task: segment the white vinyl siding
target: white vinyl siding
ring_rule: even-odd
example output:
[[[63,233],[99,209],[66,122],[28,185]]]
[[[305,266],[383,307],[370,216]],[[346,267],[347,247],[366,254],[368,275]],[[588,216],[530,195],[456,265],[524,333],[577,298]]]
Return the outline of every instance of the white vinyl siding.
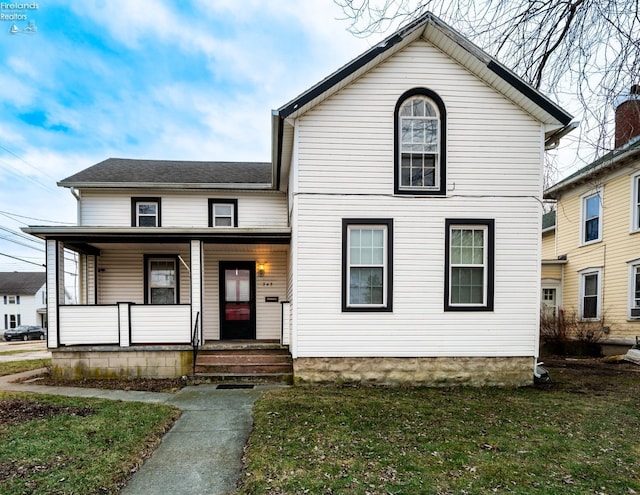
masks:
[[[393,192],[394,176],[394,108],[401,95],[410,89],[424,87],[438,94],[446,104],[447,113],[447,193],[453,195],[540,195],[542,187],[539,172],[542,156],[543,126],[433,46],[425,42],[417,41],[302,116],[298,121],[297,152],[299,166],[291,173],[297,180],[296,192],[335,193],[389,194]]]
[[[115,304],[119,302],[132,302],[138,304],[145,304],[144,286],[144,255],[179,255],[188,266],[189,262],[189,244],[161,244],[145,245],[137,244],[135,245],[120,245],[104,248],[98,260],[98,304]],[[189,272],[183,265],[178,268],[179,276],[180,304],[186,304],[190,302],[190,291]]]
[[[491,199],[432,199],[420,209],[413,198],[378,198],[374,205],[358,197],[343,198],[337,203],[333,197],[314,196],[298,197],[299,216],[297,236],[292,245],[297,257],[294,326],[296,333],[295,351],[298,357],[309,356],[530,356],[535,352],[539,306],[539,262],[537,244],[539,240],[539,204],[533,197],[526,201],[503,199],[499,203]],[[341,311],[341,247],[337,237],[341,229],[342,216],[347,212],[355,217],[394,218],[394,238],[393,313],[346,313]],[[493,312],[444,312],[445,220],[452,210],[471,218],[481,211],[483,216],[495,218],[495,287]]]
[[[130,307],[131,317],[131,344],[146,344],[159,343],[168,344],[189,343],[191,339],[191,308],[187,305],[150,306],[134,305]]]
[[[137,189],[130,191],[119,190],[109,191],[81,190],[81,226],[127,227],[131,226],[131,197],[148,196],[150,191]],[[223,199],[238,199],[238,227],[288,227],[286,197],[285,193],[245,191],[231,192],[216,192],[215,197]],[[155,191],[151,194],[161,197],[161,227],[182,227],[205,228],[209,226],[209,199],[213,196],[211,191]]]
[[[60,330],[60,344],[65,345],[100,344],[119,344],[118,307],[114,305],[104,306],[63,306],[59,306]]]
[[[297,120],[290,188],[294,192],[292,210],[296,217],[291,248],[296,263],[292,277],[295,298],[292,316],[294,357],[385,356],[536,356],[537,350],[539,309],[541,210],[542,174],[544,126],[430,44],[418,40],[309,111]],[[438,94],[447,106],[447,183],[444,197],[394,196],[394,108],[402,93],[421,86]],[[393,257],[393,312],[382,313],[351,313],[341,312],[341,249],[339,237],[342,218],[390,218],[394,220]],[[494,310],[482,312],[444,311],[445,223],[446,218],[483,218],[495,220],[495,251]]]

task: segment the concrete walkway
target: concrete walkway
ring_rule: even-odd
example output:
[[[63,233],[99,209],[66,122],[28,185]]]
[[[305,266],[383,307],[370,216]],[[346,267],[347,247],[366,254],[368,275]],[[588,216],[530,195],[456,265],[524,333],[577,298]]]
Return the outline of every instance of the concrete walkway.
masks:
[[[193,495],[202,494],[212,495],[233,493],[241,471],[243,450],[252,426],[252,405],[266,390],[281,386],[277,385],[260,385],[250,389],[236,389],[220,390],[214,385],[187,386],[175,394],[129,391],[120,391],[70,387],[44,386],[33,383],[9,383],[17,378],[35,376],[44,370],[37,370],[7,377],[0,377],[0,390],[39,393],[129,401],[164,403],[180,408],[183,412],[170,431],[165,434],[159,447],[135,474],[122,491],[121,495],[188,494]]]

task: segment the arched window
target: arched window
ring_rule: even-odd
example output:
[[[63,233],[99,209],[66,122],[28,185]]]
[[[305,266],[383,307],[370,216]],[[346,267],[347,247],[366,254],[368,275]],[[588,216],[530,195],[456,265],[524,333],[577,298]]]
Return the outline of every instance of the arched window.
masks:
[[[424,88],[416,88],[405,93],[398,102],[395,113],[396,147],[395,194],[445,194],[445,117],[446,113],[444,104],[437,94]]]

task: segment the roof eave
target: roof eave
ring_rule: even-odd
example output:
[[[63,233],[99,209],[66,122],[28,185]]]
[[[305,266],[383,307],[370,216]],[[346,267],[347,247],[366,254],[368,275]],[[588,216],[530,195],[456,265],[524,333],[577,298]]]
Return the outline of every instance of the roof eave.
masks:
[[[640,140],[638,145],[626,150],[615,150],[610,153],[610,159],[607,159],[607,155],[586,166],[582,172],[579,171],[545,190],[543,197],[545,199],[553,199],[557,200],[561,194],[568,190],[581,184],[595,176],[610,169],[623,166],[629,161],[635,159],[640,158]],[[592,164],[602,161],[597,165],[592,167]]]
[[[58,186],[68,188],[119,188],[138,189],[142,188],[147,189],[231,189],[235,190],[242,189],[269,190],[273,188],[272,183],[167,183],[145,182],[68,182],[62,181],[57,183]]]

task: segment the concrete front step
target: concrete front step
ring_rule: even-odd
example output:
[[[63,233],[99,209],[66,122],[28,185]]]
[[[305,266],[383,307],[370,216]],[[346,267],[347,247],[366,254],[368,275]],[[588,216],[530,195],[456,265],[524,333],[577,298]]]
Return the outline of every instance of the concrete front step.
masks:
[[[259,346],[255,348],[228,348],[202,349],[198,354],[195,369],[195,374],[197,378],[205,377],[211,381],[220,380],[231,381],[236,377],[245,381],[252,378],[258,381],[273,381],[290,383],[293,375],[292,359],[288,349],[281,346]]]
[[[239,364],[291,364],[291,358],[290,354],[253,354],[231,355],[223,353],[198,355],[197,362],[198,365],[216,365]]]
[[[197,373],[217,373],[258,374],[281,373],[292,373],[292,368],[291,364],[281,364],[277,363],[273,364],[233,363],[207,365],[203,365],[198,362],[195,369]]]

